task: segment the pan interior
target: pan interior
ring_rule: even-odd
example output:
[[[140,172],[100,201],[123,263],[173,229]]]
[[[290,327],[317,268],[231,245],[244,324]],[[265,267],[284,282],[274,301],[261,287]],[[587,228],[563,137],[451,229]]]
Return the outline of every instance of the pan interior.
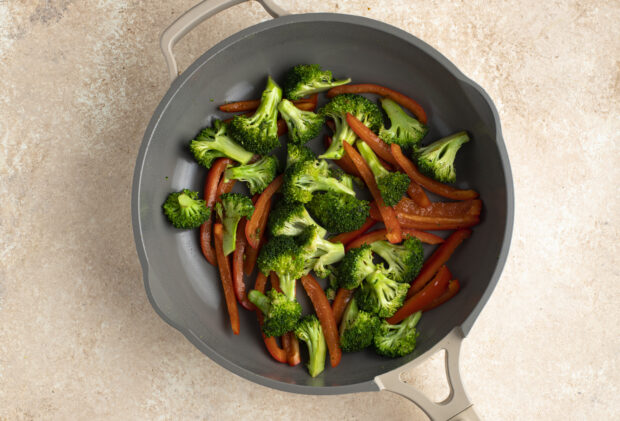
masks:
[[[173,86],[154,116],[143,146],[143,160],[138,163],[134,210],[138,219],[137,240],[146,260],[147,289],[155,307],[168,321],[181,330],[205,353],[237,374],[269,386],[310,393],[336,393],[349,390],[371,390],[374,376],[396,368],[428,350],[472,313],[488,287],[496,268],[506,228],[507,210],[506,175],[502,166],[498,146],[496,122],[488,104],[473,87],[457,77],[423,48],[414,44],[398,30],[390,32],[366,20],[344,19],[338,22],[332,19],[280,19],[253,27],[219,44],[196,61]],[[473,139],[460,150],[456,163],[459,187],[472,187],[479,191],[484,202],[483,221],[450,261],[450,269],[462,283],[462,290],[455,298],[440,308],[424,315],[419,326],[419,346],[413,354],[399,359],[384,359],[370,351],[344,355],[338,368],[328,367],[316,380],[309,377],[303,364],[293,368],[273,361],[264,348],[254,313],[240,308],[242,335],[236,336],[231,333],[217,269],[208,264],[201,253],[197,231],[175,230],[165,218],[160,208],[168,193],[185,188],[202,191],[207,170],[195,163],[188,150],[188,141],[215,118],[227,118],[216,109],[220,103],[259,97],[268,73],[280,82],[287,68],[300,63],[318,63],[331,70],[336,78],[351,77],[355,83],[373,82],[395,88],[419,101],[430,117],[430,130],[426,142],[460,130],[468,130]],[[303,298],[304,293],[300,285],[297,294]]]

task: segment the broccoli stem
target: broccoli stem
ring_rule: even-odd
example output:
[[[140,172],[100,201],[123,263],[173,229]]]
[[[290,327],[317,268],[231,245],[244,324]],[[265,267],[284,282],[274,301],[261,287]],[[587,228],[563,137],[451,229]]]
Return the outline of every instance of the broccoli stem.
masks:
[[[185,209],[191,207],[195,202],[195,200],[194,200],[186,194],[184,193],[183,193],[178,196],[178,201],[180,206]]]
[[[311,341],[307,343],[309,351],[310,359],[307,366],[309,373],[311,377],[315,377],[323,371],[325,366],[326,352],[326,344],[325,339],[321,336],[316,339],[315,341]],[[313,345],[313,342],[316,342],[316,349]]]
[[[335,179],[326,177],[318,180],[316,180],[315,190],[319,190],[334,191],[343,193],[355,196],[355,191]]]
[[[266,87],[261,98],[261,102],[254,115],[249,119],[254,122],[261,120],[266,116],[272,117],[277,111],[277,106],[281,98],[281,95],[276,95],[273,91],[279,89],[278,85],[277,85],[273,79],[269,75]]]
[[[359,312],[359,309],[355,299],[353,297],[345,309],[341,322],[339,329],[339,333],[340,337],[342,337],[347,327],[351,321],[355,320]]]
[[[287,274],[278,274],[280,284],[280,288],[282,292],[290,301],[294,301],[296,298],[296,279],[291,277]]]
[[[255,290],[251,290],[248,294],[249,301],[253,303],[263,314],[268,314],[271,307],[270,301],[264,294],[259,291]]]
[[[344,154],[343,142],[346,141],[351,144],[353,144],[357,138],[357,136],[342,117],[333,117],[335,128],[334,134],[332,137],[332,142],[328,148],[319,158],[326,159],[330,159],[339,160]]]
[[[247,164],[251,160],[254,155],[253,153],[248,151],[232,140],[229,136],[225,135],[218,135],[215,140],[217,147],[213,148],[223,153],[227,156],[234,160],[243,164]]]
[[[236,236],[237,226],[240,220],[240,217],[225,217],[222,222],[222,224],[224,229],[222,243],[223,241],[223,250],[225,255],[228,255],[234,251],[236,247]]]
[[[376,180],[382,176],[388,175],[389,171],[385,169],[379,160],[377,156],[367,143],[362,140],[356,141],[356,145],[360,153],[370,168]]]
[[[411,118],[396,102],[389,98],[381,98],[381,104],[387,115],[391,123],[390,129],[394,127],[405,127],[415,125],[414,129],[420,132],[424,132],[426,129],[426,127],[416,119]]]
[[[290,128],[289,123],[296,119],[300,119],[302,116],[301,110],[295,106],[295,104],[290,101],[286,99],[282,99],[278,105],[278,109],[281,113],[282,117]]]

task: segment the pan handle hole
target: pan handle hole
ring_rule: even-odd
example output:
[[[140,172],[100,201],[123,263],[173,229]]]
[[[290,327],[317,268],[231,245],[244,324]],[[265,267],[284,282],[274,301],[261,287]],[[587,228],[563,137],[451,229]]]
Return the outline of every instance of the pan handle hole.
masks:
[[[447,378],[445,365],[446,351],[442,349],[415,367],[401,374],[401,381],[414,387],[425,395],[434,402],[438,403],[443,401],[449,397],[450,393],[450,387]]]

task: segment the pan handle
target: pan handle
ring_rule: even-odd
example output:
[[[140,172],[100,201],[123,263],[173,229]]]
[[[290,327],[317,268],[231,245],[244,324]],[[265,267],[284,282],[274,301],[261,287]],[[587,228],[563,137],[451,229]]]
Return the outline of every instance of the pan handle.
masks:
[[[172,50],[176,43],[196,26],[210,17],[226,9],[249,0],[205,0],[188,10],[163,31],[160,37],[160,46],[169,71],[171,82],[174,81],[179,74],[177,63]],[[290,14],[272,1],[274,0],[257,0],[269,14],[275,18]]]
[[[432,421],[475,421],[479,420],[465,392],[459,370],[459,356],[461,344],[464,337],[461,327],[456,327],[441,341],[437,345],[420,357],[397,369],[376,377],[375,382],[380,389],[396,393],[412,401],[421,408]],[[418,365],[431,355],[443,349],[445,350],[445,366],[450,392],[449,396],[442,402],[435,403],[414,387],[401,381],[401,373]]]

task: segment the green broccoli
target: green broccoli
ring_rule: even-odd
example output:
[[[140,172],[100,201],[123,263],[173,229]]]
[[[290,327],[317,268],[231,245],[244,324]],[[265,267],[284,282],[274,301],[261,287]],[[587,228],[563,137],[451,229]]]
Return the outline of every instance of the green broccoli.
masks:
[[[223,251],[225,255],[232,253],[236,247],[236,235],[238,223],[242,217],[250,218],[254,210],[254,206],[250,198],[242,194],[234,193],[225,193],[220,195],[221,202],[216,203],[216,209],[218,216],[222,222],[223,228]]]
[[[371,345],[375,334],[380,325],[380,321],[378,317],[372,314],[359,309],[354,297],[349,303],[346,308],[343,315],[339,330],[340,344],[342,350],[346,352],[354,352],[359,351]]]
[[[315,161],[317,158],[313,151],[306,146],[296,145],[292,143],[287,143],[287,150],[286,169],[297,162],[304,161]]]
[[[290,101],[283,99],[278,106],[279,111],[288,128],[289,143],[292,143],[301,145],[305,144],[316,137],[322,128],[325,120],[323,116],[310,111],[305,111],[298,108]]]
[[[277,106],[282,97],[282,89],[269,77],[266,87],[262,94],[261,102],[255,113],[251,116],[244,116],[236,115],[229,126],[229,131],[233,139],[243,146],[246,149],[257,154],[264,155],[268,154],[275,148],[280,145],[278,137],[277,120],[278,113]]]
[[[266,156],[253,163],[239,166],[229,166],[225,172],[224,176],[226,180],[236,179],[247,183],[251,194],[255,194],[260,193],[272,182],[275,177],[277,172],[278,162],[276,158],[272,156]]]
[[[285,172],[282,190],[285,200],[290,201],[298,201],[302,203],[306,203],[310,201],[315,191],[332,191],[344,193],[355,196],[355,192],[344,184],[336,179],[330,176],[330,171],[326,162],[321,160],[309,161],[298,162],[290,166]]]
[[[181,229],[188,229],[197,228],[209,218],[211,214],[211,209],[207,207],[205,201],[198,199],[198,192],[185,189],[181,191],[169,194],[163,205],[164,214],[166,215],[174,227]]]
[[[319,65],[315,64],[309,65],[297,65],[289,70],[285,77],[284,90],[287,99],[294,100],[316,93],[322,92],[328,90],[333,87],[343,85],[349,83],[352,79],[333,81],[331,71],[322,71]]]
[[[313,225],[305,228],[295,240],[302,251],[302,255],[304,262],[304,273],[306,274],[313,270],[319,277],[324,278],[328,276],[331,272],[331,267],[327,266],[339,261],[344,257],[345,253],[344,245],[341,243],[333,243],[323,238],[319,233],[319,226]]]
[[[369,202],[348,194],[333,192],[322,192],[314,194],[310,202],[306,204],[308,210],[318,223],[330,232],[335,234],[353,231],[359,229],[370,215],[370,207]]]
[[[416,150],[422,139],[428,133],[428,128],[416,119],[407,114],[396,102],[389,98],[381,98],[381,104],[391,123],[389,130],[382,126],[379,133],[380,138],[389,144],[394,143],[398,144],[404,149],[408,151]]]
[[[307,366],[309,373],[312,377],[316,377],[318,375],[324,370],[327,348],[326,343],[321,325],[317,317],[313,315],[309,315],[300,320],[295,330],[295,334],[297,338],[305,342],[308,348],[309,358]]]
[[[336,167],[332,167],[330,170],[330,176],[338,180],[351,189],[353,189],[355,184],[361,187],[365,187],[365,183],[359,178],[355,176],[350,175],[340,168]]]
[[[410,282],[417,276],[421,269],[424,259],[424,253],[421,241],[417,238],[409,235],[401,245],[392,244],[387,241],[376,241],[371,244],[372,251],[376,253],[384,259],[388,265],[385,272],[390,278],[398,282]]]
[[[371,170],[374,176],[384,202],[388,206],[394,206],[399,202],[407,191],[410,181],[409,177],[405,174],[397,171],[391,172],[385,169],[372,149],[363,141],[358,141],[356,144],[359,151]]]
[[[454,161],[457,153],[461,146],[470,140],[467,132],[462,131],[434,142],[428,146],[419,148],[415,155],[417,158],[418,169],[425,174],[443,183],[454,183],[456,180],[456,171],[454,167]]]
[[[336,271],[337,282],[339,286],[348,289],[354,289],[361,285],[364,279],[376,271],[377,267],[373,262],[373,254],[370,246],[366,244],[359,247],[350,249],[345,255]]]
[[[315,222],[302,204],[298,202],[293,202],[279,201],[269,215],[268,229],[272,236],[284,235],[291,236],[299,235],[307,226],[317,226],[319,235],[324,237],[327,232]]]
[[[373,340],[375,350],[378,354],[392,358],[399,357],[409,354],[415,349],[417,338],[419,335],[416,326],[421,316],[420,310],[404,319],[401,323],[393,325],[383,320]]]
[[[324,291],[328,300],[332,301],[336,298],[337,289],[339,288],[338,283],[337,276],[336,278],[337,269],[330,265],[329,271],[330,271],[329,275],[326,277],[327,283],[326,287]]]
[[[277,236],[271,238],[261,249],[257,260],[258,268],[263,274],[268,275],[273,270],[279,278],[280,283],[280,287],[283,292],[290,301],[295,301],[296,280],[300,278],[305,274],[304,269],[304,260],[302,251],[292,236]]]
[[[246,150],[231,139],[227,132],[226,125],[220,121],[216,120],[213,127],[203,129],[197,137],[190,142],[190,149],[197,162],[207,168],[210,168],[214,160],[221,157],[227,157],[243,164],[248,163],[252,158],[254,154]]]
[[[377,132],[383,124],[383,118],[380,110],[378,106],[363,96],[355,94],[343,94],[336,96],[320,110],[319,114],[333,119],[335,124],[335,132],[332,138],[332,143],[324,154],[318,158],[338,159],[342,158],[344,151],[343,142],[347,142],[352,145],[358,137],[349,126],[346,120],[346,114],[350,113],[373,131]]]
[[[248,294],[248,298],[264,315],[264,320],[262,328],[266,336],[280,336],[290,331],[294,330],[301,316],[302,310],[301,305],[296,301],[291,301],[283,294],[271,288],[266,295],[256,290],[251,290]]]
[[[367,277],[356,294],[359,307],[364,310],[382,317],[391,317],[402,305],[406,296],[409,286],[407,283],[399,283],[387,277],[384,271],[383,265],[377,265],[377,269]]]

